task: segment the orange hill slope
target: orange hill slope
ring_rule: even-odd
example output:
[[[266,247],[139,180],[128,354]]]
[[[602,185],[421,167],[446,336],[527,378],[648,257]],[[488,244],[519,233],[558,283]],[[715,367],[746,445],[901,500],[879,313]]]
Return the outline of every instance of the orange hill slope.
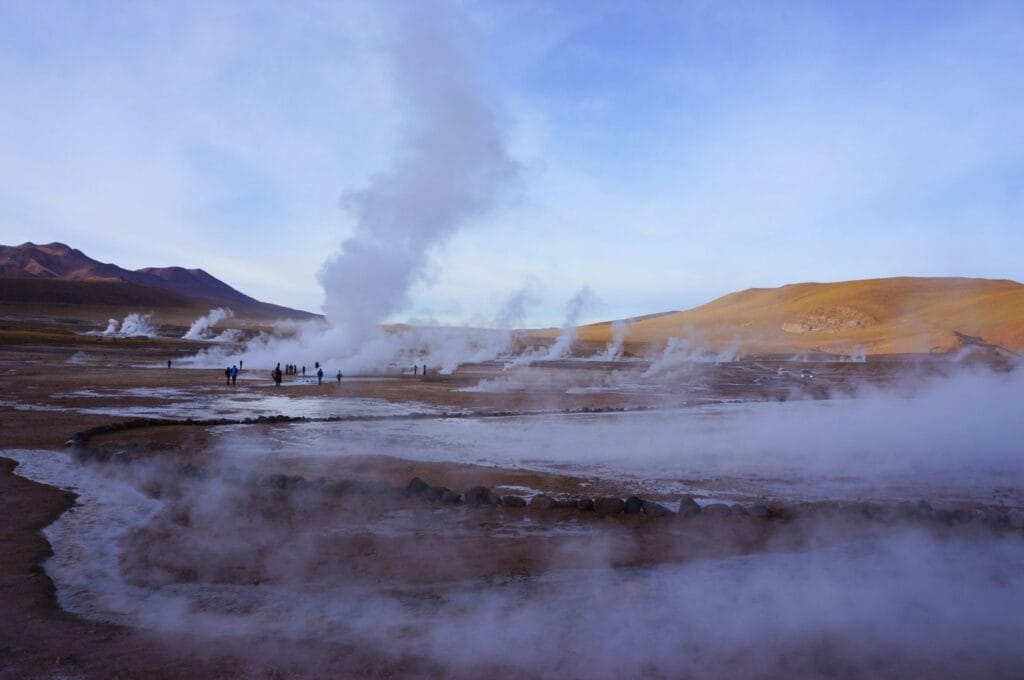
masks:
[[[736,343],[741,351],[755,353],[823,351],[844,354],[862,352],[876,354],[953,351],[962,344],[954,331],[1020,352],[1024,349],[1024,285],[1013,281],[963,278],[920,278],[903,277],[828,283],[799,283],[771,289],[751,289],[733,293],[696,308],[637,321],[630,326],[625,342],[632,345],[662,345],[671,337],[687,338],[712,349]],[[610,322],[580,328],[580,340],[603,343],[612,337]]]

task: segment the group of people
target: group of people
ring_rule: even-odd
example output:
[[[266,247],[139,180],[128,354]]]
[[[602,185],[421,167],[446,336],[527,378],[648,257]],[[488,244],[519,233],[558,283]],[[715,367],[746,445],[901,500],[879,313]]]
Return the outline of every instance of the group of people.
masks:
[[[235,385],[240,368],[239,367],[241,363],[240,361],[238,365],[234,365],[225,368],[224,374],[226,379],[226,385]]]
[[[284,375],[297,375],[301,372],[302,377],[306,375],[306,366],[299,367],[296,365],[286,364],[283,372],[279,362],[275,367],[271,372],[271,376],[276,386],[280,386]],[[319,384],[322,384],[324,372],[319,362],[315,362],[316,376]],[[343,377],[342,371],[338,370],[336,376],[336,381],[340,384]]]

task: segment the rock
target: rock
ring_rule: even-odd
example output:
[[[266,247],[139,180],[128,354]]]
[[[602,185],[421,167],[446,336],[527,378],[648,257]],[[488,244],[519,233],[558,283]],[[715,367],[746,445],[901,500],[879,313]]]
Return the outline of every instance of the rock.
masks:
[[[673,515],[674,513],[665,507],[652,501],[643,500],[642,503],[642,509],[644,514],[650,517],[655,518],[665,517]]]
[[[418,477],[414,477],[410,481],[405,490],[405,494],[409,496],[422,496],[431,488],[425,481]]]
[[[177,471],[180,476],[191,478],[201,478],[205,476],[204,470],[190,463],[185,463],[177,465]],[[270,475],[274,478],[280,477],[284,481],[279,488],[284,488],[286,483],[286,479],[284,475]]]
[[[593,508],[595,512],[605,515],[609,515],[622,513],[625,509],[625,503],[621,498],[615,497],[600,497],[593,500]]]
[[[978,511],[980,515],[979,520],[994,528],[1001,528],[1006,527],[1009,523],[1009,519],[1006,512],[998,508],[991,507]]]
[[[700,514],[702,510],[699,504],[698,505],[692,496],[687,495],[682,498],[678,514],[680,518],[692,517]]]
[[[429,486],[422,494],[423,499],[430,502],[441,502],[445,492],[450,490],[445,487],[439,487]]]
[[[771,510],[766,505],[754,505],[747,510],[747,514],[755,518],[766,519],[772,516]]]
[[[723,503],[715,503],[705,506],[702,510],[702,515],[712,517],[727,517],[732,514],[729,506]]]
[[[287,486],[287,477],[282,474],[272,474],[261,478],[260,485],[268,488],[285,489]]]
[[[441,487],[443,491],[440,500],[443,504],[460,504],[463,500],[462,494],[451,490],[445,487]]]
[[[465,500],[467,504],[471,506],[492,505],[496,505],[500,503],[500,497],[488,488],[483,486],[476,486],[465,492]]]
[[[549,496],[542,494],[535,496],[531,499],[530,504],[531,509],[544,510],[552,509],[556,507],[556,501]]]
[[[749,514],[746,508],[739,504],[734,504],[729,507],[733,516],[746,516]]]
[[[585,498],[580,498],[577,502],[577,508],[582,511],[594,511],[594,503],[593,499],[584,497]]]
[[[554,508],[565,509],[569,508],[574,509],[579,509],[579,505],[580,499],[574,498],[554,499]]]
[[[523,497],[515,495],[505,495],[500,498],[503,506],[515,508],[522,508],[527,506],[527,501]]]
[[[973,517],[973,513],[971,511],[963,509],[957,509],[953,510],[948,510],[943,512],[943,516],[946,521],[951,524],[965,524],[970,522]]]
[[[624,510],[626,514],[635,515],[642,514],[644,506],[643,500],[636,496],[631,496],[624,502]]]
[[[1024,529],[1024,511],[1017,509],[1012,509],[1007,514],[1007,522],[1009,527],[1013,529],[1020,530]]]

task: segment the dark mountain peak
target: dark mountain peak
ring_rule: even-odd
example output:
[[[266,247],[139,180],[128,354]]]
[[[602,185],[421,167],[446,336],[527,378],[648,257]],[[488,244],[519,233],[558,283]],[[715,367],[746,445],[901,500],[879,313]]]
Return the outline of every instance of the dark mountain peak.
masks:
[[[178,266],[150,267],[130,271],[113,264],[102,263],[65,244],[57,242],[41,245],[27,242],[17,246],[0,246],[0,278],[121,283],[160,289],[184,296],[205,304],[236,307],[241,309],[260,307],[263,312],[291,318],[308,318],[314,315],[264,303],[244,294],[201,269],[190,269]]]

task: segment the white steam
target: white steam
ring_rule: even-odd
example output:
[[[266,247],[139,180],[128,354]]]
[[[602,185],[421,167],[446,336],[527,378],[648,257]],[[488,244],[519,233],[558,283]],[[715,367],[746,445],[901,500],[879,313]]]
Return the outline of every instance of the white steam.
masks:
[[[357,353],[365,342],[379,339],[378,325],[407,306],[410,286],[422,280],[430,251],[494,205],[502,189],[515,180],[518,168],[508,155],[494,100],[487,96],[466,50],[470,31],[464,19],[452,9],[413,3],[402,21],[392,52],[396,85],[405,100],[405,122],[394,167],[371,178],[366,187],[346,194],[342,203],[355,219],[355,232],[323,266],[318,276],[326,292],[324,310],[331,325],[336,355]]]
[[[150,337],[158,335],[156,328],[152,323],[152,315],[135,313],[128,314],[120,323],[114,318],[109,319],[107,326],[103,331],[92,332],[89,334],[107,337]]]
[[[589,286],[583,286],[570,300],[566,308],[566,315],[562,331],[545,356],[544,360],[556,360],[567,356],[571,353],[572,345],[576,338],[578,331],[578,322],[581,315],[596,302],[596,297]]]
[[[234,316],[233,311],[227,308],[216,308],[210,310],[207,314],[196,319],[182,338],[188,340],[210,340],[215,339],[215,332],[214,327],[219,323]]]
[[[624,343],[629,327],[627,322],[621,320],[617,320],[612,323],[611,329],[612,331],[612,339],[609,343],[604,352],[599,358],[608,361],[612,361],[621,357]]]
[[[668,341],[663,352],[650,366],[642,377],[649,378],[665,375],[671,375],[687,368],[694,363],[718,363],[734,361],[739,358],[739,344],[736,340],[716,350],[710,350],[703,344],[691,339],[672,337]]]

